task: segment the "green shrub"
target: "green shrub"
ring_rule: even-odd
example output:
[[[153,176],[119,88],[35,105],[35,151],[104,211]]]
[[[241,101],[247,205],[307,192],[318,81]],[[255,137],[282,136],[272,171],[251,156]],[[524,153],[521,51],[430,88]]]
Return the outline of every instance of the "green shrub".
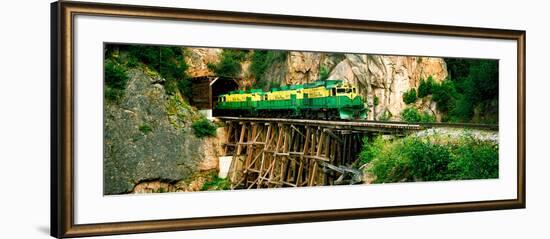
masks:
[[[420,122],[427,123],[432,123],[436,121],[436,117],[430,113],[426,112],[424,112],[421,116]]]
[[[429,95],[433,93],[433,86],[437,84],[434,80],[432,76],[430,76],[432,75],[428,76],[427,80],[421,79],[418,89],[418,98],[422,98]]]
[[[214,136],[216,136],[216,129],[217,129],[216,125],[212,123],[208,120],[204,118],[202,118],[192,123],[192,125],[191,125],[194,130],[194,134],[199,138]]]
[[[383,148],[384,140],[383,141],[381,137],[376,137],[373,141],[369,141],[368,135],[363,138],[363,143],[361,152],[359,154],[359,164],[361,165],[369,163],[378,155],[380,154],[380,150]]]
[[[378,106],[379,104],[379,98],[376,96],[374,96],[373,100],[373,104],[374,106]]]
[[[412,108],[407,108],[403,110],[401,114],[402,119],[407,122],[420,122],[421,120],[421,114],[416,109]]]
[[[418,98],[422,98],[428,95],[429,87],[429,86],[425,80],[423,79],[421,79],[418,89]]]
[[[382,111],[381,115],[379,116],[379,120],[382,121],[386,121],[391,120],[389,119],[393,116],[390,111],[386,109],[387,110]]]
[[[403,94],[403,100],[405,104],[409,104],[414,103],[417,99],[417,94],[416,89],[413,88]]]
[[[243,61],[246,59],[246,51],[240,50],[228,49],[224,49],[221,54],[219,63],[207,63],[207,67],[211,70],[218,76],[230,77],[235,78],[239,76],[242,70],[241,63]]]
[[[370,142],[366,141],[359,156],[359,166],[367,163],[371,164],[368,170],[375,178],[375,183],[381,183],[411,181],[432,181],[478,179],[498,178],[498,146],[490,142],[482,141],[465,136],[454,141],[442,141],[434,142],[414,136],[410,136],[402,139],[389,140],[379,137]]]
[[[457,95],[455,87],[453,82],[449,80],[445,80],[439,84],[434,84],[432,87],[432,100],[437,103],[437,108],[442,112],[446,113],[450,111],[454,107],[456,95]]]
[[[104,63],[105,93],[105,98],[110,101],[116,101],[122,97],[124,93],[124,89],[126,88],[127,82],[129,78],[126,73],[126,68],[113,60],[107,59]]]
[[[449,165],[449,169],[454,173],[454,179],[470,179],[493,178],[499,178],[498,169],[499,165],[498,156],[498,146],[471,138],[465,138],[463,144],[459,145],[454,154],[455,160]]]
[[[202,191],[219,190],[225,190],[230,189],[231,185],[230,181],[228,179],[224,179],[220,178],[216,175],[213,175],[204,183],[200,190]]]
[[[375,176],[374,183],[385,183],[407,181],[412,181],[410,173],[410,159],[406,155],[402,153],[403,142],[398,142],[392,143],[388,140],[384,140],[380,137],[374,141],[380,141],[372,145],[370,151],[375,153],[369,157],[372,157],[371,162],[372,166],[369,168],[369,172]]]
[[[330,72],[328,68],[324,66],[323,65],[320,69],[319,74],[319,80],[324,80],[328,79]]]
[[[404,121],[409,122],[422,122],[426,123],[435,122],[435,116],[427,112],[423,113],[418,112],[418,110],[414,108],[407,108],[402,111],[401,116]]]
[[[451,161],[451,156],[449,148],[444,145],[440,145],[422,141],[418,139],[412,138],[407,140],[402,150],[409,159],[411,174],[413,177],[414,181],[432,181],[449,180],[453,178],[452,173],[448,170],[448,166]]]
[[[148,124],[144,123],[145,124],[141,124],[138,129],[140,129],[138,130],[144,134],[146,134],[152,131],[151,125],[150,127]]]

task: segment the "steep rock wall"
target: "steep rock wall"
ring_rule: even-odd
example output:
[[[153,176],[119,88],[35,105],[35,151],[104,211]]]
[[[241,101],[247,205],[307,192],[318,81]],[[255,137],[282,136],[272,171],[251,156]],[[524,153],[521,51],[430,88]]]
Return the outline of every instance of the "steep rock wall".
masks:
[[[214,153],[212,149],[213,140],[203,140],[194,136],[191,126],[191,122],[199,117],[199,113],[188,105],[181,97],[167,95],[162,84],[163,79],[143,69],[133,69],[127,72],[129,79],[124,96],[118,103],[106,102],[104,111],[104,194],[117,194],[133,192],[135,186],[143,182],[158,181],[172,183],[188,179],[197,171],[215,169],[217,165],[205,161],[210,161]]]

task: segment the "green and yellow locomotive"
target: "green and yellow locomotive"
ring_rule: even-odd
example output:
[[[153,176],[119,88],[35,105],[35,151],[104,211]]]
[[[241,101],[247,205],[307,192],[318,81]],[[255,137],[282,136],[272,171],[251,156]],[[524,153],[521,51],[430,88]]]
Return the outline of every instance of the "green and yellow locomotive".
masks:
[[[278,88],[273,88],[267,92],[258,89],[254,89],[247,91],[232,91],[227,94],[223,94],[219,96],[214,108],[215,114],[222,116],[230,116],[273,117],[339,119],[362,119],[366,118],[366,109],[363,101],[356,88],[349,84],[338,80],[326,80],[306,84],[285,86]]]

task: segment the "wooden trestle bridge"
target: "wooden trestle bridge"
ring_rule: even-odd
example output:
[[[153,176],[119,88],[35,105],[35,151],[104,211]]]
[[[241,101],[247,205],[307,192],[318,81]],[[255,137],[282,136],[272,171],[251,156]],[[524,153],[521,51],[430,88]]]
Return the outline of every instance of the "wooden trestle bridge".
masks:
[[[240,188],[248,188],[294,187],[347,184],[353,184],[361,181],[362,173],[358,170],[351,167],[361,149],[363,137],[370,134],[402,134],[424,128],[417,124],[371,122],[365,121],[330,121],[324,120],[251,118],[229,117],[218,117],[227,125],[227,140],[225,146],[225,154],[233,157],[229,175],[233,189]]]

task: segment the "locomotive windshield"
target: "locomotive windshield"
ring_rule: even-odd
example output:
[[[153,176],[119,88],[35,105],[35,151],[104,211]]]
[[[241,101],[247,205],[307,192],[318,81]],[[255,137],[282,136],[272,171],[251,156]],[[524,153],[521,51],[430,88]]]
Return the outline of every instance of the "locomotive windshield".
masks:
[[[351,93],[352,91],[352,89],[350,88],[338,88],[337,91],[338,95],[339,94]]]

